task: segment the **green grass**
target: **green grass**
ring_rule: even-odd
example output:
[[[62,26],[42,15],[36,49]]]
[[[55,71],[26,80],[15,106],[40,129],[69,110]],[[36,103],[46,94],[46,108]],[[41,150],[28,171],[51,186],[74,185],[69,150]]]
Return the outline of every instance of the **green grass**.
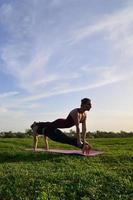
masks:
[[[96,149],[104,151],[104,154],[96,157],[84,157],[76,155],[65,155],[45,153],[34,153],[23,150],[31,147],[32,138],[18,139],[13,138],[9,139],[0,138],[0,200],[72,200],[133,200],[133,138],[97,139],[91,139],[90,142],[93,146]],[[74,147],[57,143],[50,142],[50,148],[62,148],[71,149]],[[39,147],[43,147],[43,141],[40,137]]]

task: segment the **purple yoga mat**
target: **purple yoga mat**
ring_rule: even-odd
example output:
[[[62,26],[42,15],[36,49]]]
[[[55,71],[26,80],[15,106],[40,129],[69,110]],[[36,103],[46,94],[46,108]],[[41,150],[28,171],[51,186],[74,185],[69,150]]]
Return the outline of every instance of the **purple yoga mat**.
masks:
[[[52,153],[67,154],[73,155],[73,154],[77,155],[86,156],[94,156],[99,155],[104,153],[102,151],[90,150],[89,154],[83,154],[81,150],[70,150],[58,149],[54,149],[46,150],[42,148],[39,148],[35,151],[37,152],[41,152]],[[33,151],[33,149],[25,149],[28,151]]]

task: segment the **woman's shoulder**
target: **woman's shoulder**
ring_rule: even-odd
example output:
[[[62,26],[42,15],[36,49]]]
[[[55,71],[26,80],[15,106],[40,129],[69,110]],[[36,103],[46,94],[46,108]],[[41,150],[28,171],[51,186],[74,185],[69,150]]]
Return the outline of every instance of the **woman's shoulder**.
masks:
[[[79,113],[78,112],[78,108],[73,108],[75,109],[71,110],[69,114]]]

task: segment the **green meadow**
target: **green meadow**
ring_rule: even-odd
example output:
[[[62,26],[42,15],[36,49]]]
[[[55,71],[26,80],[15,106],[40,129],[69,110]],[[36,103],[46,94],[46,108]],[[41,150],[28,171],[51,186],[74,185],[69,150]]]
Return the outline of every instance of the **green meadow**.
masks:
[[[38,152],[34,153],[29,151],[25,151],[26,148],[30,148],[32,144],[32,138],[0,138],[0,200],[133,200],[133,138],[106,138],[90,139],[89,141],[95,149],[104,151],[104,154],[93,157],[86,157],[75,155],[67,155]],[[57,143],[50,141],[50,148],[74,149],[70,146]],[[39,147],[43,147],[43,138],[39,138]]]

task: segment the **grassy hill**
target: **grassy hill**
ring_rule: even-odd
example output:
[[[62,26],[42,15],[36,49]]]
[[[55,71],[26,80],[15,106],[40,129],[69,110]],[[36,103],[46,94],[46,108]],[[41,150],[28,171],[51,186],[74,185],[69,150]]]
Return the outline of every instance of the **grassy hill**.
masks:
[[[25,151],[25,148],[31,148],[32,138],[0,138],[0,200],[105,200],[133,200],[133,138],[113,138],[91,139],[90,142],[93,146],[96,149],[104,151],[104,154],[96,157],[84,157],[76,155],[65,155],[45,153],[34,153]],[[74,149],[70,146],[57,143],[50,141],[50,148]],[[39,143],[39,147],[43,147],[43,138],[40,138]]]

